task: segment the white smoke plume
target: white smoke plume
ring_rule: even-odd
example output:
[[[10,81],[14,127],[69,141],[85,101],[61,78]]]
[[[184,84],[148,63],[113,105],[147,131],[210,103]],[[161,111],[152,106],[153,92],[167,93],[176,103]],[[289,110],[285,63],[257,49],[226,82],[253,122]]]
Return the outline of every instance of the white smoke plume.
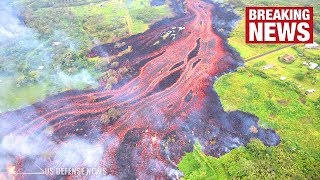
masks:
[[[4,77],[15,78],[21,73],[16,64],[23,62],[30,65],[30,70],[39,70],[43,75],[48,77],[59,86],[72,88],[81,83],[82,84],[94,86],[98,84],[88,71],[84,69],[75,74],[71,75],[65,73],[58,68],[54,72],[55,74],[47,75],[53,62],[53,50],[61,45],[73,51],[79,51],[78,41],[71,38],[61,30],[55,30],[51,40],[41,39],[40,35],[36,30],[26,26],[20,17],[20,10],[17,1],[7,0],[0,0],[0,80]],[[91,143],[84,139],[76,138],[67,139],[65,143],[60,144],[52,140],[48,134],[43,133],[31,136],[9,133],[18,127],[22,127],[23,123],[14,120],[5,122],[0,119],[0,173],[6,171],[7,164],[15,164],[17,157],[21,158],[34,159],[40,165],[47,161],[43,156],[48,150],[55,149],[49,154],[52,156],[51,163],[66,166],[74,166],[80,163],[85,166],[90,167],[97,167],[104,151],[104,146]],[[8,91],[1,91],[0,93],[5,92],[10,92],[10,89],[18,88],[13,83],[8,86],[0,86],[0,88],[8,88]],[[5,104],[0,100],[0,105]],[[52,41],[57,42],[55,46]],[[36,56],[39,61],[34,60]],[[29,56],[30,51],[34,52]]]
[[[6,41],[11,40],[20,36],[24,33],[29,31],[29,29],[23,26],[20,21],[17,17],[17,13],[15,11],[12,7],[10,2],[6,0],[2,0],[0,3],[0,17],[3,17],[1,18],[0,19],[0,43],[2,43]]]
[[[19,0],[1,0],[0,3],[0,83],[0,97],[6,96],[6,93],[11,93],[16,91],[17,86],[27,86],[31,84],[42,83],[49,83],[55,86],[47,92],[48,94],[57,93],[66,89],[76,89],[88,87],[97,87],[98,83],[91,73],[86,69],[77,68],[70,73],[66,69],[62,69],[56,61],[63,61],[63,54],[67,52],[78,54],[83,50],[78,40],[73,38],[69,37],[67,33],[60,29],[53,29],[53,33],[48,37],[44,38],[37,30],[26,26],[21,16],[22,7],[18,4]],[[0,107],[6,110],[7,102],[4,100],[0,102]],[[33,80],[29,77],[30,73],[36,73],[38,78]],[[27,102],[19,104],[22,106],[29,103]],[[20,82],[19,79],[26,79]],[[62,56],[56,56],[60,54]]]

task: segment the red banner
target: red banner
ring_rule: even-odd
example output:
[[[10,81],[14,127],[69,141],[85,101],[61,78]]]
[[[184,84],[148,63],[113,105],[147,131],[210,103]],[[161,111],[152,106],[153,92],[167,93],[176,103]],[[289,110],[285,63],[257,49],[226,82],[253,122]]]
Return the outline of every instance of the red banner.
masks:
[[[246,43],[309,43],[313,42],[313,7],[246,7]]]

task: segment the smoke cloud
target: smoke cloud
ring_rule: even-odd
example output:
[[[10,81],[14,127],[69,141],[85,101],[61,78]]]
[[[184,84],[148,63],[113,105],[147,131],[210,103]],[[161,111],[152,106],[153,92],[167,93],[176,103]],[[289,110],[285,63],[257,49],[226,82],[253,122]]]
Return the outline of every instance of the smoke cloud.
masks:
[[[19,5],[19,1],[1,0],[0,5],[0,19],[0,97],[5,97],[7,93],[13,93],[21,86],[28,86],[36,84],[50,84],[56,87],[48,90],[47,94],[52,93],[57,93],[66,89],[76,89],[88,87],[88,86],[97,87],[98,83],[91,73],[87,69],[73,68],[73,71],[69,72],[67,68],[63,68],[59,65],[63,63],[64,54],[69,55],[66,53],[75,54],[79,54],[84,49],[81,46],[79,41],[70,37],[67,33],[60,29],[54,29],[50,37],[45,37],[35,29],[26,26],[20,12],[22,8]],[[0,112],[8,105],[4,99],[0,104],[1,107]],[[30,102],[20,103],[20,105],[27,104]],[[8,109],[12,109],[12,107],[8,107]],[[13,108],[20,108],[18,106]]]
[[[54,53],[66,48],[76,52],[80,50],[77,41],[71,38],[64,32],[60,30],[55,30],[50,40],[41,38],[41,34],[36,30],[26,26],[20,17],[20,8],[16,1],[0,0],[0,85],[1,93],[11,92],[11,90],[18,88],[14,80],[25,73],[29,73],[36,70],[42,78],[38,83],[42,81],[52,81],[55,85],[64,89],[65,87],[72,88],[78,87],[79,84],[95,86],[99,84],[96,81],[87,70],[83,69],[77,73],[70,75],[61,70],[60,67],[53,67],[53,59]],[[5,172],[8,164],[16,164],[16,157],[31,159],[37,163],[30,163],[30,170],[34,169],[39,170],[39,168],[33,168],[33,166],[46,164],[47,160],[43,157],[45,153],[49,153],[52,159],[51,163],[57,165],[68,167],[73,167],[80,163],[84,166],[91,167],[98,167],[104,151],[104,147],[91,143],[84,139],[78,138],[71,138],[60,144],[52,140],[49,134],[43,133],[31,136],[20,134],[11,133],[18,127],[22,127],[26,122],[20,122],[13,119],[10,121],[4,121],[0,119],[0,172]],[[5,107],[6,103],[1,100],[0,105]],[[8,83],[2,79],[11,79]],[[105,179],[113,179],[111,176]],[[46,152],[51,149],[53,152]],[[23,69],[21,67],[29,67]],[[16,119],[22,119],[17,117]]]
[[[23,26],[19,19],[18,20],[18,16],[16,12],[11,5],[11,4],[13,4],[6,0],[2,0],[0,3],[0,16],[4,18],[1,18],[0,21],[0,43],[3,43],[14,38],[16,38],[29,31],[29,29]]]

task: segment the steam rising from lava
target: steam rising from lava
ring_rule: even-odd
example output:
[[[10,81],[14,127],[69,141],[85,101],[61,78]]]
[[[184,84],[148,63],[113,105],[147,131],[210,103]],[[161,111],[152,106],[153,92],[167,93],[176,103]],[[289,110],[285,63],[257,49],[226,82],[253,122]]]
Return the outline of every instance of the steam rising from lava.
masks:
[[[48,98],[43,101],[19,110],[5,113],[0,115],[1,134],[1,158],[16,166],[16,172],[26,172],[40,167],[71,166],[83,167],[95,166],[107,169],[108,174],[107,178],[133,179],[176,178],[183,176],[176,166],[186,152],[192,151],[195,140],[199,141],[207,155],[220,156],[239,146],[247,144],[251,138],[259,138],[265,145],[277,145],[280,140],[278,135],[271,129],[263,129],[258,126],[258,118],[253,115],[238,111],[230,112],[225,112],[222,107],[218,95],[212,89],[213,78],[234,70],[240,65],[239,58],[217,33],[217,29],[212,28],[213,17],[212,13],[225,11],[217,11],[218,7],[208,2],[200,1],[186,0],[185,8],[187,12],[183,15],[158,23],[146,32],[120,41],[133,47],[133,52],[119,57],[120,67],[134,67],[134,76],[121,85],[111,90],[104,90],[100,89],[81,91],[68,91]],[[103,56],[107,54],[118,54],[122,51],[113,44],[107,44],[93,49],[89,56]],[[172,31],[178,26],[186,29],[176,34],[177,39],[165,40],[155,44],[164,32]],[[111,109],[116,109],[120,115],[106,122],[100,118]],[[21,174],[15,177],[23,177]]]
[[[59,67],[55,66],[54,57],[56,53],[62,53],[62,49],[68,49],[69,52],[78,52],[80,48],[77,40],[72,39],[62,30],[55,29],[52,36],[49,38],[41,36],[37,30],[26,26],[20,12],[22,8],[16,1],[6,0],[1,0],[0,5],[0,32],[0,78],[1,98],[6,98],[3,94],[10,94],[15,87],[16,89],[19,78],[24,79],[32,72],[35,72],[41,77],[36,80],[38,84],[51,82],[51,83],[56,85],[57,89],[74,88],[83,85],[96,87],[97,83],[91,75],[86,69],[79,70],[79,73],[75,73],[72,75],[67,74]],[[0,109],[8,106],[4,101],[0,101]],[[59,45],[54,45],[54,43],[59,43]]]

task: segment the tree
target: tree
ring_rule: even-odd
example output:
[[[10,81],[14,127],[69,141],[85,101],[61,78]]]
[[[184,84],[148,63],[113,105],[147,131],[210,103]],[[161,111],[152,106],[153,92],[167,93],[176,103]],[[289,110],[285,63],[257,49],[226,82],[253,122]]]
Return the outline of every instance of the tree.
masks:
[[[129,70],[125,67],[121,67],[123,68],[119,68],[118,72],[122,75],[125,75]]]
[[[119,66],[119,62],[115,61],[116,62],[112,62],[110,66],[110,68],[114,68],[113,69]]]
[[[121,114],[120,113],[116,108],[110,108],[109,110],[102,114],[101,118],[100,118],[103,124],[108,125],[113,121],[114,121],[119,118]]]
[[[304,79],[305,75],[306,74],[299,72],[295,74],[294,77],[296,79],[299,81],[305,80]]]
[[[97,101],[97,97],[93,95],[90,95],[89,99],[87,100],[92,103],[93,103]]]
[[[118,82],[117,78],[113,76],[112,76],[108,78],[107,82],[111,84],[112,85],[119,83]]]
[[[17,78],[16,82],[18,87],[19,86],[23,86],[26,82],[26,76],[22,75],[21,75]]]
[[[106,112],[102,114],[101,118],[100,118],[102,123],[106,125],[109,125],[110,121],[110,118],[108,112]]]
[[[31,71],[29,74],[29,78],[28,78],[30,82],[35,82],[39,79],[40,75],[39,71]]]

